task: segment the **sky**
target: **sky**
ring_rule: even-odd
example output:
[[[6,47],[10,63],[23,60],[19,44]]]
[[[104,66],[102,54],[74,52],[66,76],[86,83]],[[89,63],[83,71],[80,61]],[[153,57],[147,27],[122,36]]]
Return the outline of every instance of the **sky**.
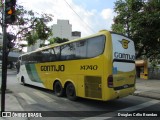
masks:
[[[69,20],[70,24],[72,24],[72,31],[80,31],[82,36],[82,37],[96,33],[101,30],[104,29],[111,30],[111,25],[113,22],[113,17],[117,14],[115,14],[113,9],[114,7],[114,2],[116,2],[116,0],[24,0],[17,0],[17,4],[24,6],[24,8],[28,10],[32,10],[35,12],[42,13],[46,13],[51,14],[55,17],[53,17],[53,21],[54,22],[50,23],[50,26],[57,23],[57,19]]]

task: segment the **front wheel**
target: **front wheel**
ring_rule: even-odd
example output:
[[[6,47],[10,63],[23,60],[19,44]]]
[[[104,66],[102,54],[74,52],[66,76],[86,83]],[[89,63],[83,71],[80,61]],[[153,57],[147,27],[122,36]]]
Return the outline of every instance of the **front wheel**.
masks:
[[[77,98],[75,88],[73,84],[72,83],[68,83],[70,84],[67,84],[66,89],[66,95],[68,99],[73,101],[77,100]]]

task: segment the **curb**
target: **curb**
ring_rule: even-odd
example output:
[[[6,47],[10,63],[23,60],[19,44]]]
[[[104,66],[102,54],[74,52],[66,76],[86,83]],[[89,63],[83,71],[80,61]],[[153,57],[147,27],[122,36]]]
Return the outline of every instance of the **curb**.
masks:
[[[7,89],[5,90],[5,94],[9,93],[13,93],[11,90]],[[0,90],[0,95],[1,93],[1,88]]]

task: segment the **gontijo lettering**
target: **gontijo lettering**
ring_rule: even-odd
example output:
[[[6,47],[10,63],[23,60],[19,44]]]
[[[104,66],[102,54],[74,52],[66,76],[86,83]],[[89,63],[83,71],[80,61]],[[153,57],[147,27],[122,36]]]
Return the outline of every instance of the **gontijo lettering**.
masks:
[[[122,53],[114,52],[114,57],[118,59],[122,59],[131,60],[135,60],[135,55],[133,55]]]
[[[63,72],[61,71],[65,71],[65,66],[63,65],[44,65],[46,66],[41,66],[41,71],[58,71],[56,72],[60,71]]]

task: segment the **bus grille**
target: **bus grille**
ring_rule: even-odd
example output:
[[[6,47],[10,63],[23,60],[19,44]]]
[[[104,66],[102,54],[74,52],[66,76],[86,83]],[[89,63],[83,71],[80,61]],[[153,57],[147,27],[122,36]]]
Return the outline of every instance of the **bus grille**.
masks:
[[[101,77],[93,76],[85,76],[85,95],[86,97],[97,98],[102,98],[102,94],[101,81]]]

